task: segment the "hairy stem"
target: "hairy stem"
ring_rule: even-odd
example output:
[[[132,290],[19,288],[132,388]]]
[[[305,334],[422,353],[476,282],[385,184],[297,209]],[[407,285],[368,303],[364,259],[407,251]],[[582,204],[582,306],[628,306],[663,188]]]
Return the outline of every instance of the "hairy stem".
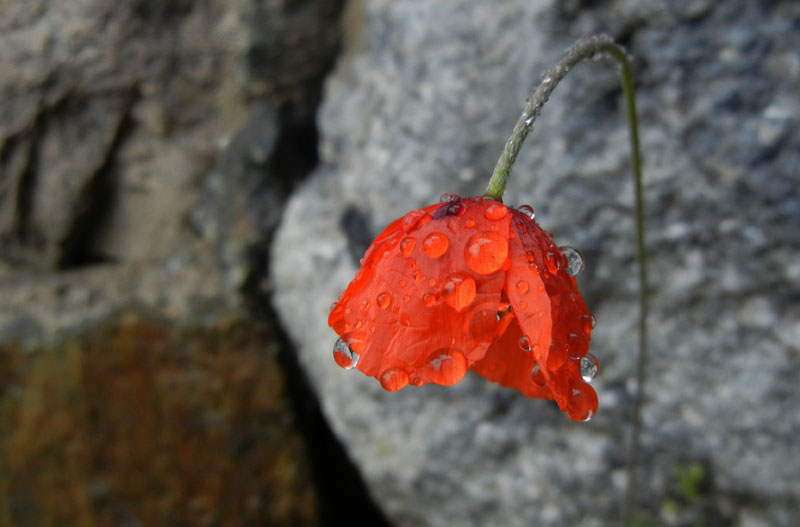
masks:
[[[511,170],[524,140],[532,129],[535,120],[556,86],[573,66],[585,59],[601,55],[607,55],[613,58],[619,66],[629,125],[635,193],[634,217],[636,228],[636,247],[639,266],[639,340],[636,373],[637,387],[633,406],[626,466],[627,486],[622,509],[623,522],[627,525],[631,524],[636,499],[637,479],[636,469],[638,458],[640,431],[647,359],[647,316],[648,312],[647,277],[647,258],[645,249],[641,159],[633,78],[630,63],[624,50],[609,37],[603,35],[580,41],[567,50],[566,54],[558,64],[548,71],[526,106],[515,126],[496,165],[484,197],[501,201]]]

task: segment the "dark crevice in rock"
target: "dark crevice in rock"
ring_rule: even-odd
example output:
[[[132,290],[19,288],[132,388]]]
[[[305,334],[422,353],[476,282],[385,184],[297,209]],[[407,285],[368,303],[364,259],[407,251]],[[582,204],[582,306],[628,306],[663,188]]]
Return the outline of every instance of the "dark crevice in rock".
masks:
[[[267,242],[264,246],[254,247],[250,250],[251,269],[258,270],[250,275],[243,285],[243,291],[250,313],[259,320],[266,321],[274,328],[278,347],[277,358],[285,378],[287,392],[295,417],[297,426],[305,439],[312,474],[318,499],[319,527],[334,527],[342,525],[367,525],[377,527],[390,526],[389,522],[373,500],[362,477],[326,420],[314,391],[298,360],[298,354],[290,340],[283,330],[272,306],[270,295],[258,286],[264,281],[269,258]]]
[[[25,166],[22,170],[17,192],[15,206],[15,230],[13,234],[20,246],[28,244],[31,235],[30,228],[30,220],[32,209],[33,192],[35,188],[35,181],[39,143],[39,137],[38,132],[45,121],[45,113],[40,111],[29,133],[31,138],[25,162]]]
[[[319,525],[323,527],[345,525],[389,526],[389,522],[373,500],[361,475],[327,422],[315,393],[298,360],[298,355],[290,340],[283,330],[272,306],[270,293],[263,287],[268,275],[269,250],[272,234],[250,248],[248,256],[250,273],[241,287],[250,314],[260,320],[265,320],[277,329],[278,360],[285,376],[287,391],[299,428],[305,439],[313,478],[318,498]],[[311,173],[318,163],[316,113],[320,100],[318,91],[312,104],[307,103],[303,106],[314,110],[308,111],[293,104],[287,104],[279,112],[280,133],[269,165],[280,193],[286,196]]]
[[[297,352],[287,336],[280,327],[267,295],[251,297],[252,305],[259,305],[252,310],[263,320],[267,320],[276,328],[276,337],[279,343],[278,360],[285,377],[287,391],[295,416],[297,427],[305,438],[313,480],[316,487],[319,511],[319,526],[324,527],[335,527],[341,525],[368,525],[376,527],[391,525],[370,495],[364,480],[326,420],[314,391],[298,360]]]
[[[134,126],[128,111],[132,106],[135,93],[132,89],[129,94],[125,95],[124,109],[104,158],[81,192],[78,202],[80,207],[73,218],[60,245],[57,265],[57,269],[70,269],[110,262],[109,258],[92,250],[95,245],[96,238],[107,223],[115,202],[117,189],[114,180],[115,165],[114,160],[119,147]]]
[[[279,133],[269,165],[270,171],[278,176],[279,190],[287,195],[318,165],[319,157],[317,148],[318,138],[318,131],[316,125],[316,111],[321,101],[321,86],[308,96],[312,100],[303,104],[286,103],[278,111]]]
[[[340,219],[340,223],[347,236],[348,246],[348,250],[353,262],[356,267],[360,266],[360,259],[365,253],[374,238],[370,230],[368,220],[364,212],[351,205],[345,210]]]
[[[272,305],[271,294],[264,285],[267,281],[270,244],[273,232],[265,232],[259,243],[251,246],[247,255],[250,272],[241,288],[249,313],[258,319],[266,321],[275,328],[279,363],[284,373],[287,391],[298,426],[305,439],[318,500],[319,519],[318,524],[323,527],[345,525],[390,526],[389,522],[373,500],[361,475],[327,422],[315,393],[299,362],[297,352],[281,325]],[[278,113],[278,137],[265,171],[265,177],[270,178],[269,185],[285,200],[298,185],[315,169],[319,162],[318,143],[317,112],[321,101],[323,80],[333,65],[336,53],[332,53],[330,61],[316,79],[304,84],[301,97],[291,97],[280,106]],[[332,2],[339,9],[344,4]]]

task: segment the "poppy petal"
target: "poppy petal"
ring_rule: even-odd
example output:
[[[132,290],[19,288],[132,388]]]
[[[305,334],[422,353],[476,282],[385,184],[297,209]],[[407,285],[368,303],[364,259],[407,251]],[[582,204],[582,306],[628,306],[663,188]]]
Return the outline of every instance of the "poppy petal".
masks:
[[[597,399],[593,389],[581,379],[579,362],[587,354],[592,326],[586,322],[591,316],[573,277],[566,272],[566,259],[561,249],[552,242],[551,236],[540,228],[538,224],[523,213],[513,210],[511,254],[512,265],[507,274],[506,291],[523,334],[528,340],[537,365],[550,388],[552,397],[571,418],[581,420],[590,417],[596,409]]]
[[[419,385],[428,382],[449,385],[461,379],[471,364],[483,357],[491,342],[507,326],[508,320],[499,324],[497,313],[506,307],[500,301],[505,280],[503,269],[507,264],[507,243],[504,252],[493,249],[492,243],[496,235],[505,242],[509,218],[490,219],[484,211],[492,205],[479,199],[464,199],[430,206],[410,213],[390,225],[368,249],[359,272],[329,316],[329,323],[359,357],[356,367],[364,373],[377,378],[385,389],[398,389],[409,383]]]

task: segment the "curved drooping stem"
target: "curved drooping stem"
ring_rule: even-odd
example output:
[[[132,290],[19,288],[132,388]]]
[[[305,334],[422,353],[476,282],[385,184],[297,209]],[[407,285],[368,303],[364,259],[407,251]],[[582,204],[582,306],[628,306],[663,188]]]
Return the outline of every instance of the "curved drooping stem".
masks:
[[[603,35],[580,41],[568,49],[562,60],[554,67],[548,71],[526,106],[515,126],[496,165],[484,197],[501,201],[510,172],[524,140],[532,129],[535,120],[556,86],[573,66],[585,59],[600,55],[610,55],[619,65],[629,125],[635,192],[635,202],[634,213],[636,229],[636,244],[639,267],[639,347],[636,368],[637,388],[633,407],[626,467],[627,488],[622,511],[624,524],[631,523],[637,485],[636,474],[647,356],[647,319],[648,309],[647,286],[647,261],[644,239],[644,231],[641,160],[633,78],[630,63],[624,50],[609,37]]]

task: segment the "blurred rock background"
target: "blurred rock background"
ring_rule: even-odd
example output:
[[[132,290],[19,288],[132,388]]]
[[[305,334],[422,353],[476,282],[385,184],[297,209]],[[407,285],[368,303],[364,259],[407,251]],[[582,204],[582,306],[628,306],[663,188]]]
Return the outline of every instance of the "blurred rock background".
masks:
[[[580,285],[598,321],[591,350],[601,361],[599,412],[590,423],[571,423],[550,405],[469,376],[453,388],[427,387],[385,394],[374,380],[337,368],[330,357],[335,334],[325,326],[329,304],[351,279],[366,246],[387,222],[446,193],[481,194],[501,148],[538,77],[577,38],[605,31],[630,50],[637,80],[645,164],[648,241],[652,270],[652,342],[636,499],[636,525],[788,526],[800,523],[800,388],[793,376],[800,366],[800,5],[793,1],[581,1],[377,0],[88,0],[0,0],[0,440],[0,524],[339,525],[617,525],[625,485],[624,462],[634,385],[636,283],[627,134],[614,66],[592,62],[576,67],[545,108],[516,165],[507,196],[509,205],[531,204],[559,243],[581,247],[589,262]]]

